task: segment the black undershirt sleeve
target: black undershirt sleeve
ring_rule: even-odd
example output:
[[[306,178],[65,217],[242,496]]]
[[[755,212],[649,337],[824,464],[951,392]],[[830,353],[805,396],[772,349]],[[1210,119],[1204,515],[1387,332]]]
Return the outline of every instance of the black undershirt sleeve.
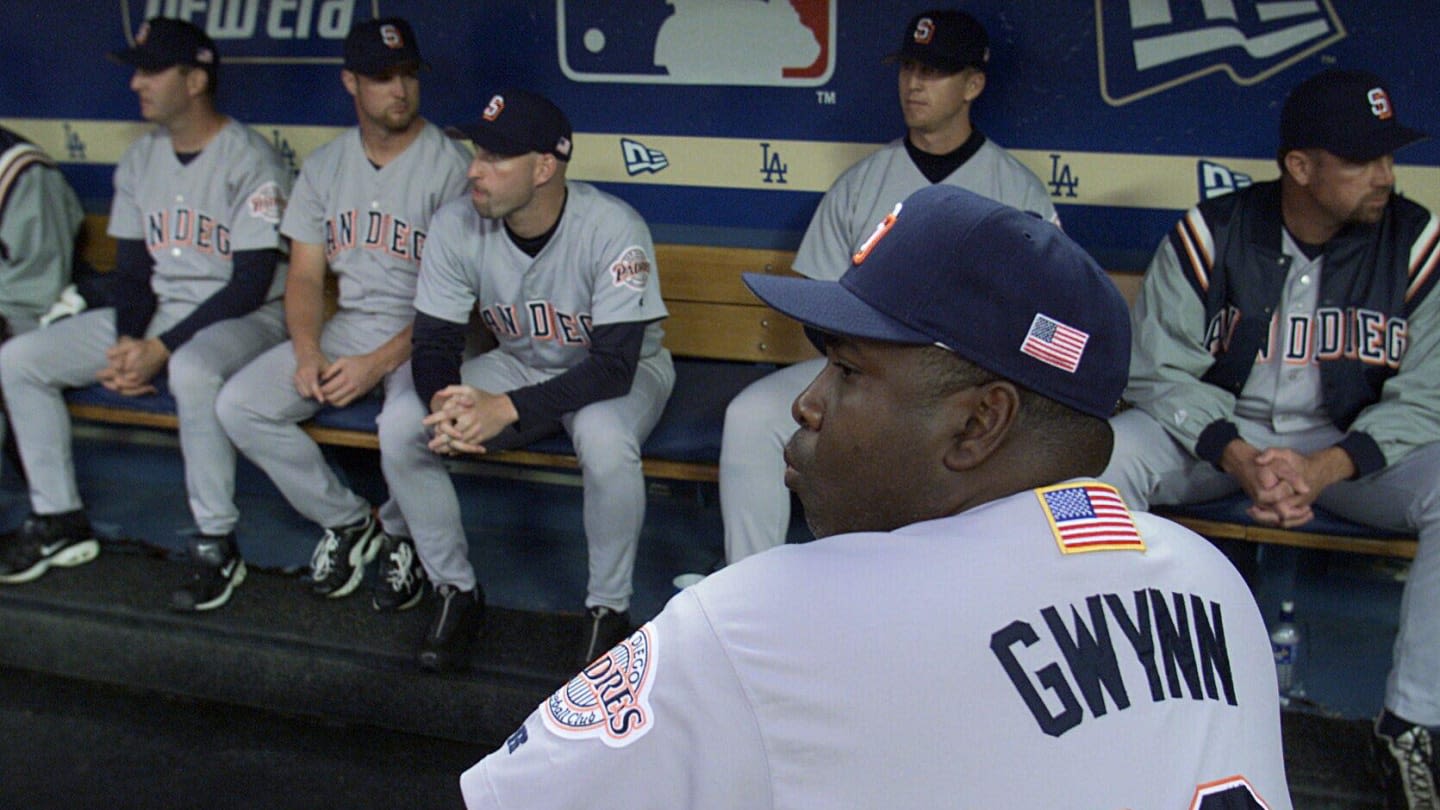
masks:
[[[157,299],[150,285],[154,262],[143,241],[138,239],[117,239],[116,267],[106,286],[107,301],[116,310],[116,327],[118,335],[139,338],[143,336],[157,307]]]
[[[545,382],[517,389],[508,393],[519,415],[516,429],[524,434],[540,425],[552,422],[591,403],[625,395],[629,392],[643,345],[648,322],[627,322],[593,327],[590,337],[591,343],[588,357],[575,366]]]
[[[460,368],[463,357],[467,325],[455,323],[417,311],[412,334],[412,349],[411,364],[415,391],[427,413],[429,413],[431,400],[436,393],[447,386],[460,382]]]
[[[172,352],[204,328],[219,321],[246,315],[262,306],[272,282],[281,256],[279,249],[268,249],[236,251],[232,256],[232,272],[229,281],[220,289],[204,301],[186,317],[157,338]]]

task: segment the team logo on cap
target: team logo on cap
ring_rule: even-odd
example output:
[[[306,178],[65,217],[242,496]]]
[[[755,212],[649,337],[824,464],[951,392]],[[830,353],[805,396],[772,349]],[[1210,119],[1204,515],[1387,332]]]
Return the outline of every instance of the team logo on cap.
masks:
[[[922,17],[917,23],[913,35],[914,41],[919,44],[928,44],[932,41],[934,33],[934,23],[932,19],[928,17]]]
[[[484,120],[492,122],[498,118],[505,106],[505,101],[502,95],[496,94],[488,103],[482,114]]]
[[[401,49],[405,46],[402,34],[395,25],[387,23],[381,26],[379,30],[382,43],[392,49]]]
[[[647,734],[655,721],[649,700],[658,658],[657,640],[652,626],[647,624],[587,667],[547,700],[540,712],[546,728],[561,738],[576,740],[597,738],[610,748],[626,747]]]
[[[1037,313],[1019,351],[1047,364],[1071,373],[1077,370],[1089,337],[1088,333],[1062,323],[1041,313]]]
[[[893,227],[903,206],[903,203],[897,203],[894,208],[876,227],[874,231],[852,256],[852,264],[859,265],[866,259],[875,246]]]
[[[1372,112],[1378,120],[1390,120],[1393,116],[1393,108],[1387,93],[1382,87],[1375,87],[1368,91],[1367,96]]]
[[[143,45],[147,41],[150,31],[150,24],[148,20],[141,24],[135,36],[135,43]]]

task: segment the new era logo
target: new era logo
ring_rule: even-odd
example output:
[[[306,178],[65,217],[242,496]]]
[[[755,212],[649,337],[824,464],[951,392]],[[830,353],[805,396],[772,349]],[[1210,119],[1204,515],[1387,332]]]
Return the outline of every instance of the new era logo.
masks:
[[[639,142],[626,138],[621,138],[620,143],[625,167],[628,174],[632,176],[642,173],[657,173],[668,167],[669,163],[667,156],[660,150],[650,148]]]

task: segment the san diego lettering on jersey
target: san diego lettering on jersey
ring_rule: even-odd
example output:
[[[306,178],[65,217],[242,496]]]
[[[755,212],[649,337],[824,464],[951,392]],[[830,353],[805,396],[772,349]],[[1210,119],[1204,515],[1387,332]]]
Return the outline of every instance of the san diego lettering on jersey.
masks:
[[[1128,597],[1112,593],[1091,595],[1080,605],[1049,606],[1039,610],[1039,621],[1017,619],[992,634],[990,648],[1044,734],[1059,737],[1087,720],[1103,718],[1112,708],[1120,712],[1132,707],[1132,694],[1148,695],[1152,703],[1182,699],[1220,701],[1236,707],[1237,701],[1220,604],[1195,594],[1165,593],[1155,589],[1138,589]],[[1145,674],[1144,684],[1126,683],[1120,656],[1131,656]],[[1141,671],[1131,666],[1132,679]],[[1070,613],[1068,626],[1062,612]]]
[[[201,251],[227,257],[231,254],[230,231],[229,227],[208,214],[186,207],[177,207],[170,209],[146,213],[145,241],[148,249],[153,254],[170,247],[192,246]]]
[[[561,345],[589,348],[593,317],[588,313],[568,313],[557,310],[550,301],[532,301],[525,304],[523,315],[515,305],[497,304],[483,308],[480,312],[482,322],[498,337],[521,338],[527,335],[534,340],[554,341]]]
[[[336,256],[345,251],[355,249],[377,250],[394,257],[407,260],[419,265],[426,236],[426,232],[395,216],[377,211],[366,211],[362,220],[360,211],[352,209],[326,219],[324,224],[327,261],[333,264]]]
[[[1384,312],[1363,308],[1322,307],[1309,314],[1277,314],[1271,321],[1268,341],[1258,351],[1256,362],[1265,363],[1279,356],[1288,364],[1294,365],[1343,359],[1356,360],[1371,366],[1398,368],[1408,346],[1408,321],[1402,317],[1389,317]],[[1226,306],[1207,326],[1205,345],[1210,352],[1217,355],[1227,349],[1242,319],[1242,313],[1234,306]]]

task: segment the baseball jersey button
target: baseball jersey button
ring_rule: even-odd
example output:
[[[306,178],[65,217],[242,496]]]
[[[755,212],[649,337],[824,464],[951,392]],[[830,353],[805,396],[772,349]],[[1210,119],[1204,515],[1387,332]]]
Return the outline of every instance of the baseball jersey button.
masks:
[[[177,195],[176,197],[176,201],[182,203],[184,202],[184,198],[183,195]]]
[[[180,248],[174,247],[171,251],[171,255],[176,257],[180,256],[182,252]]]
[[[1301,276],[1299,280],[1301,284],[1307,285],[1311,282],[1310,276],[1307,274]]]
[[[380,203],[377,199],[371,202],[370,207],[373,209],[377,209],[380,207]]]

